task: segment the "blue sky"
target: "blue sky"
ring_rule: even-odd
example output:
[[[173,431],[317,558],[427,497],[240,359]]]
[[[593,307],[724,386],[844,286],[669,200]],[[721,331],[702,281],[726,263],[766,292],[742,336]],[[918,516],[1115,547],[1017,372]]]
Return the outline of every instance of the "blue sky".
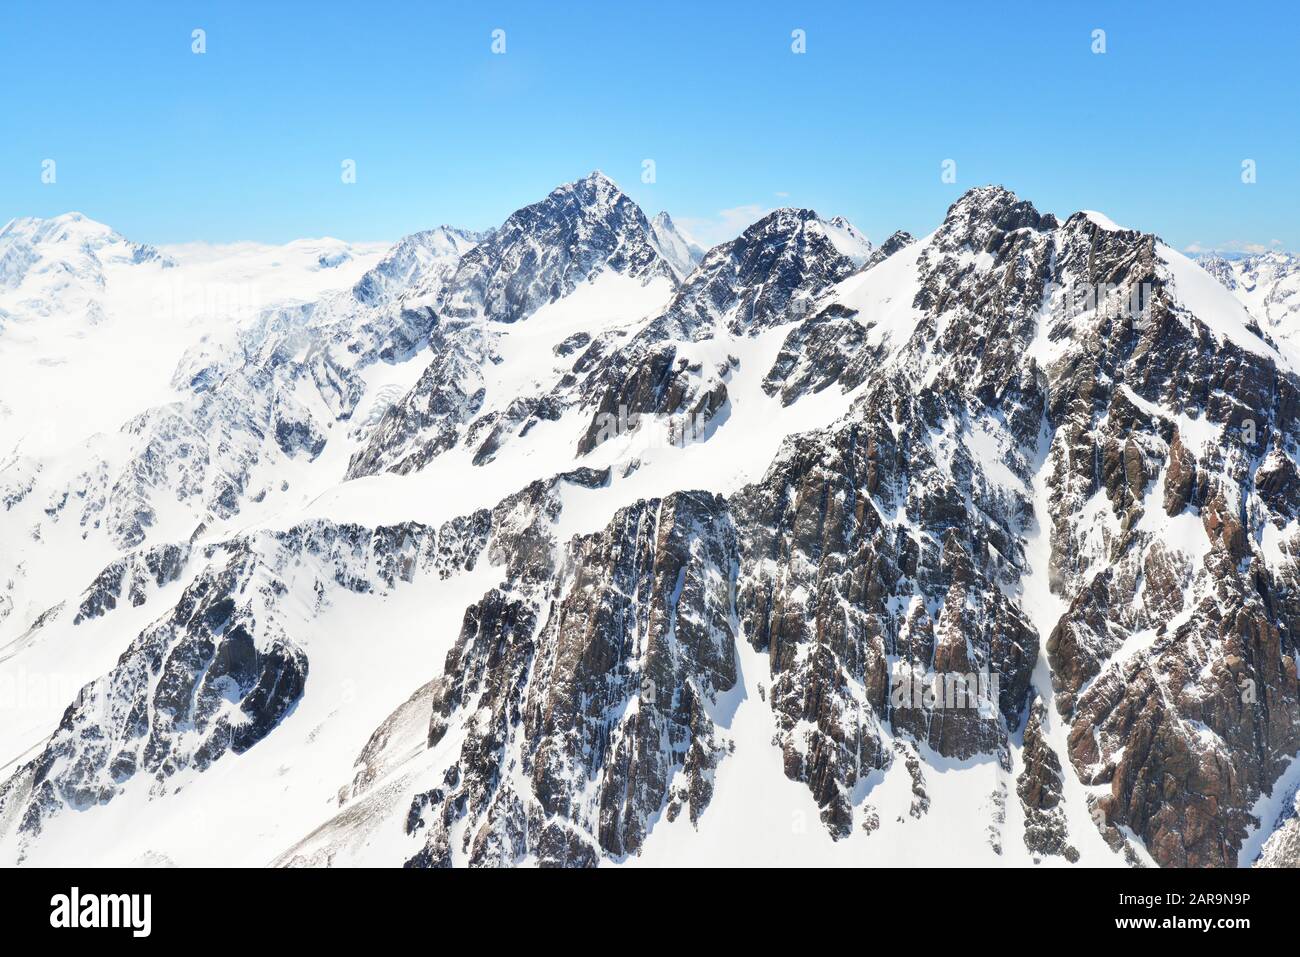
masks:
[[[1294,3],[1099,2],[749,3],[620,3],[248,2],[70,3],[6,0],[0,11],[0,220],[77,209],[143,242],[278,240],[324,235],[356,240],[390,239],[441,223],[486,228],[563,182],[602,168],[651,214],[665,208],[706,240],[720,239],[769,207],[798,205],[847,216],[877,240],[899,227],[925,234],[965,188],[1002,182],[1044,210],[1100,209],[1119,223],[1157,232],[1177,247],[1279,246],[1300,250],[1300,16]],[[493,29],[505,29],[506,54],[491,53]],[[943,160],[956,160],[956,183],[941,182]],[[806,31],[806,54],[791,52],[794,29]],[[56,160],[56,183],[40,182],[45,159]],[[1242,184],[1244,159],[1256,161],[1257,182]],[[195,28],[206,30],[206,53],[191,52]],[[340,181],[344,159],[356,162],[356,183]],[[655,160],[655,183],[641,182],[644,159]],[[1105,30],[1106,53],[1091,52],[1096,29]]]

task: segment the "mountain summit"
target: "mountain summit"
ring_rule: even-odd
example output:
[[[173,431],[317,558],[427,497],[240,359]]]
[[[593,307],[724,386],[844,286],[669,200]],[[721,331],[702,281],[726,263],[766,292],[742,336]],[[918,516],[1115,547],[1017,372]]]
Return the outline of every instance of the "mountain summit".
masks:
[[[659,254],[652,229],[643,212],[603,173],[596,171],[584,178],[555,188],[545,199],[516,211],[487,239],[462,259],[438,305],[449,318],[481,317],[500,322],[516,322],[542,306],[570,294],[581,283],[606,270],[645,282],[656,277],[677,280],[672,266]]]
[[[1236,290],[1291,273],[1271,262],[1211,274],[1152,235],[1084,210],[1059,218],[998,185],[967,191],[923,240],[898,231],[875,248],[847,221],[796,208],[775,210],[700,257],[664,214],[651,221],[605,176],[594,172],[517,211],[485,235],[446,228],[411,235],[338,288],[308,301],[283,299],[192,344],[174,375],[120,425],[52,455],[9,453],[0,462],[0,678],[59,670],[67,692],[23,698],[0,724],[0,857],[15,862],[446,866],[744,863],[1227,866],[1296,865],[1295,756],[1300,750],[1300,361],[1278,325],[1287,321]],[[62,242],[60,229],[22,227],[25,247]],[[0,384],[0,421],[23,398]]]

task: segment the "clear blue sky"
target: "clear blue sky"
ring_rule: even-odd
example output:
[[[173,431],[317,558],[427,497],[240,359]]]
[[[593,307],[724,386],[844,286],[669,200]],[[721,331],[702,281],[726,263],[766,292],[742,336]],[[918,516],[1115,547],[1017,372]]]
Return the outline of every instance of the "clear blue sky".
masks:
[[[389,239],[440,223],[486,228],[560,183],[601,167],[651,214],[663,208],[712,240],[756,210],[794,204],[848,217],[878,240],[896,228],[927,233],[961,190],[1001,182],[1046,210],[1100,209],[1122,224],[1156,231],[1176,246],[1300,245],[1300,14],[1291,2],[945,2],[560,2],[491,3],[192,0],[69,3],[5,0],[0,9],[0,218],[78,210],[145,242],[264,240],[329,235],[351,240]],[[957,160],[957,184],[941,183],[940,163]],[[1257,183],[1241,183],[1242,159],[1257,161]],[[807,53],[791,53],[791,30],[806,30]],[[190,52],[194,28],[206,29],[207,53]],[[57,183],[41,184],[41,162],[56,160]],[[342,160],[356,160],[357,183],[341,183]],[[1091,53],[1093,29],[1106,30],[1106,54]],[[490,52],[495,28],[506,30],[506,54]],[[656,183],[640,182],[645,158],[656,161]]]

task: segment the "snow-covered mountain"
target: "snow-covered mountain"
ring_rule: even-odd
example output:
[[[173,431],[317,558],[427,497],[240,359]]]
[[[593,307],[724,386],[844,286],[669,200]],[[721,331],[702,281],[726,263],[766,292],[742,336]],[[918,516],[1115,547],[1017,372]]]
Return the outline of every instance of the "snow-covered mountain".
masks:
[[[0,460],[14,453],[45,454],[82,442],[96,432],[116,432],[128,417],[177,397],[170,383],[179,358],[201,341],[230,334],[231,327],[280,302],[314,302],[330,291],[350,286],[386,252],[386,244],[347,244],[334,239],[302,240],[279,246],[250,243],[220,245],[189,244],[156,248],[133,242],[76,212],[46,220],[14,219],[0,233],[0,380],[11,417],[0,417]]]
[[[673,268],[679,279],[685,278],[694,268],[704,256],[705,250],[680,231],[667,212],[661,210],[651,222],[653,241],[658,252]]]
[[[1270,335],[1300,345],[1300,256],[1282,251],[1226,258],[1215,254],[1198,257],[1199,264],[1213,275],[1240,300]]]
[[[134,243],[104,225],[73,212],[51,219],[23,218],[11,220],[0,231],[0,336],[8,328],[11,339],[37,323],[41,324],[27,334],[45,336],[56,334],[50,327],[53,321],[65,319],[59,332],[84,335],[87,329],[107,320],[105,296],[109,272],[115,268],[151,264],[164,269],[176,263],[152,246]]]
[[[870,240],[842,216],[837,216],[823,223],[828,235],[838,251],[859,266],[866,263],[874,248]]]
[[[0,693],[0,858],[12,862],[333,865],[629,865],[670,863],[1295,865],[1294,794],[1299,782],[1300,360],[1290,343],[1207,271],[1158,240],[1085,211],[1061,220],[997,186],[968,191],[926,238],[897,232],[876,248],[845,220],[781,208],[699,257],[664,213],[651,222],[607,177],[595,172],[518,211],[486,235],[442,228],[406,238],[334,289],[209,326],[175,360],[164,402],[139,404],[118,430],[47,450],[0,453]],[[40,428],[44,411],[0,386],[0,428]]]

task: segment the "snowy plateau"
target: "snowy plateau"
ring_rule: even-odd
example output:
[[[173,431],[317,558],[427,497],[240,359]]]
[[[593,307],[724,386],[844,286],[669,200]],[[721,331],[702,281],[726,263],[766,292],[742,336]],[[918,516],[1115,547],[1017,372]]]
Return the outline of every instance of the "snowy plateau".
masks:
[[[1286,254],[1192,258],[1090,210],[1058,217],[994,185],[966,191],[927,237],[898,232],[875,244],[844,218],[779,208],[716,248],[702,250],[663,212],[651,218],[600,172],[562,186],[485,233],[441,226],[388,245],[333,241],[152,248],[78,214],[10,221],[0,232],[0,862],[7,865],[356,866],[970,865],[1247,867],[1300,865],[1300,688],[1300,259]],[[975,676],[976,707],[952,694],[952,677]]]

